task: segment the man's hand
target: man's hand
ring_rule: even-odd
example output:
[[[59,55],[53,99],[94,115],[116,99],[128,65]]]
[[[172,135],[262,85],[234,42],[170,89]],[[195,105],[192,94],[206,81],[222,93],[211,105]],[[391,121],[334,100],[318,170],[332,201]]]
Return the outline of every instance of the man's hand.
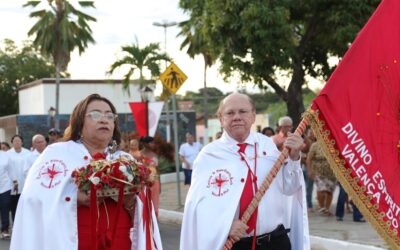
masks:
[[[292,133],[289,132],[288,135],[287,139],[285,141],[284,146],[288,148],[289,150],[289,155],[290,159],[295,161],[300,159],[300,152],[304,142],[303,138],[299,135]]]
[[[234,220],[231,226],[230,230],[229,235],[233,240],[238,241],[246,234],[246,229],[247,231],[248,227],[246,224],[239,220]]]

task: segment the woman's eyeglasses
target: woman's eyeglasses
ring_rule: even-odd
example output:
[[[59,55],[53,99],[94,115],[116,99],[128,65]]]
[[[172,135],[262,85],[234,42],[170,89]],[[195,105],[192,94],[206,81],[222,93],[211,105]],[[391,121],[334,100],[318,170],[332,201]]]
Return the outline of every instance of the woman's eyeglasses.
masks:
[[[102,120],[100,119],[104,118],[109,121],[116,121],[114,120],[118,117],[117,114],[110,112],[103,113],[99,111],[90,111],[85,115],[91,117],[92,120],[97,121]]]

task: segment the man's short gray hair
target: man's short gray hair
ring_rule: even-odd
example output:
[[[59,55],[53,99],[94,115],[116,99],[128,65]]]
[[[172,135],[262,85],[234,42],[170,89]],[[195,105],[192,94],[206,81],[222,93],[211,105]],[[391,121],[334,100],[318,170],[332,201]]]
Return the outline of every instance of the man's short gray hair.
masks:
[[[292,121],[291,117],[287,116],[284,116],[280,118],[278,122],[279,127],[280,126],[284,126],[282,125],[290,123],[290,125],[293,125],[293,121]]]

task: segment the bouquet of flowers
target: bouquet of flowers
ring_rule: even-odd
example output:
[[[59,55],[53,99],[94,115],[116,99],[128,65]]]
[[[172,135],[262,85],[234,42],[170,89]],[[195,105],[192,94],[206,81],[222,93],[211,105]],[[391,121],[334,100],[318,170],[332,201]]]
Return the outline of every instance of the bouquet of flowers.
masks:
[[[118,190],[122,187],[124,190],[124,194],[135,193],[139,192],[143,186],[151,186],[156,177],[156,171],[154,168],[147,166],[142,162],[121,157],[114,160],[107,160],[103,154],[96,154],[89,164],[83,167],[77,169],[72,172],[72,176],[80,191],[90,193],[92,183],[93,185],[98,197],[114,197],[118,195]]]

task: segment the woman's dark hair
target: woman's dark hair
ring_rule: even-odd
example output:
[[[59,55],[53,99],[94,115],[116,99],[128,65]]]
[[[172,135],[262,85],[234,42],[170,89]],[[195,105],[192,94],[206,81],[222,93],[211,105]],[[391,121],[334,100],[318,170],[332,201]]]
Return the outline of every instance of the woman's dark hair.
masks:
[[[9,143],[5,142],[1,142],[0,144],[3,145],[5,145],[9,150],[10,148],[10,147]]]
[[[153,137],[149,136],[145,136],[141,137],[139,141],[142,143],[150,143],[155,139]]]
[[[20,139],[23,144],[23,137],[21,135],[15,134],[17,135],[12,136],[11,141],[12,144],[13,142],[13,141],[16,137],[20,138]]]
[[[115,106],[108,99],[97,94],[92,94],[87,96],[84,100],[80,101],[73,111],[70,118],[69,125],[65,130],[63,139],[66,141],[71,140],[75,141],[81,139],[81,132],[83,128],[85,118],[88,105],[94,101],[102,101],[107,103],[110,107],[113,113],[117,114]],[[114,122],[113,140],[115,140],[119,146],[121,140],[121,135],[118,118]]]
[[[273,134],[271,135],[275,135],[275,133],[274,129],[273,129],[270,127],[266,127],[262,129],[261,133],[265,135],[266,135],[266,132],[269,131]]]

